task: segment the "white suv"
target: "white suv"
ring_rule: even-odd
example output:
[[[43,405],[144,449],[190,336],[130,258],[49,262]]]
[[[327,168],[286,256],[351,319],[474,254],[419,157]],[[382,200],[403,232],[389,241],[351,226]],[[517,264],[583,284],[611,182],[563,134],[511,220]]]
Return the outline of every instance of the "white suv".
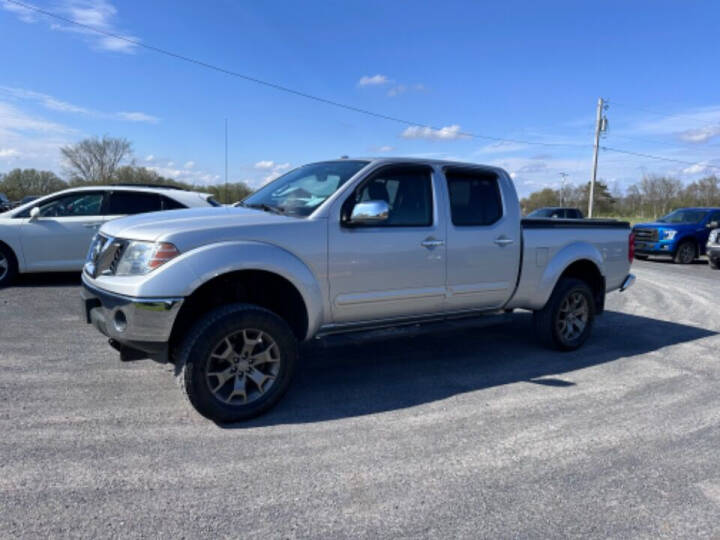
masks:
[[[37,199],[19,207],[0,214],[0,287],[9,284],[17,273],[63,271],[81,271],[91,239],[103,223],[122,216],[147,212],[198,207],[220,206],[209,194],[165,187],[112,185],[74,188],[65,190]]]

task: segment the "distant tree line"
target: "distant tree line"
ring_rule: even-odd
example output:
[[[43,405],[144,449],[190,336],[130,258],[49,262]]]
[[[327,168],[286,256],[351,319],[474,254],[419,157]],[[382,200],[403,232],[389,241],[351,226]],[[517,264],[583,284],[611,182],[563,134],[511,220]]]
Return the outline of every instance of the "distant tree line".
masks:
[[[132,161],[132,145],[127,139],[104,136],[89,138],[60,149],[63,163],[63,171],[68,180],[61,178],[53,172],[33,169],[15,169],[5,174],[0,174],[0,193],[6,194],[11,201],[16,201],[30,195],[39,196],[46,195],[73,186],[112,184],[116,183],[166,185],[213,194],[216,200],[225,203],[230,203],[243,199],[253,191],[247,184],[240,182],[216,185],[199,185],[182,182],[161,176],[156,172],[145,167],[135,165]]]
[[[646,176],[639,182],[628,187],[624,192],[618,188],[611,190],[605,182],[601,181],[596,182],[594,192],[594,216],[643,217],[656,218],[666,214],[676,208],[692,206],[713,206],[720,207],[720,180],[717,176],[711,175],[686,185],[679,179],[666,176]],[[521,200],[522,209],[526,213],[545,206],[564,206],[580,208],[585,214],[588,207],[590,183],[578,186],[568,186],[558,189],[546,188],[536,192]]]

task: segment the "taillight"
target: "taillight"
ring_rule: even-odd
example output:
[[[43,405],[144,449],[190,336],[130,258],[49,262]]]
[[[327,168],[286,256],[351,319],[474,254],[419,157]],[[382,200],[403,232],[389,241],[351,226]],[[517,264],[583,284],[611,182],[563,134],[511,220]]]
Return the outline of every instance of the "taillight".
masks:
[[[634,259],[635,249],[634,247],[635,235],[634,231],[631,231],[629,235],[628,252],[628,258],[630,263],[632,263]]]

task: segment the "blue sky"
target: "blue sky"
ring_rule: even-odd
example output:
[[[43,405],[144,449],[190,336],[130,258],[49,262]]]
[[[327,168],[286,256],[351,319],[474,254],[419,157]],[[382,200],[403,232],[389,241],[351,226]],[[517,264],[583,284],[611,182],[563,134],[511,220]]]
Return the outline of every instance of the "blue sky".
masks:
[[[439,131],[402,125],[327,106],[196,66],[29,12],[5,0],[0,0],[0,27],[4,45],[0,50],[0,172],[16,167],[48,168],[62,173],[58,147],[91,135],[123,136],[133,141],[135,162],[181,180],[205,184],[224,180],[224,118],[229,121],[229,179],[257,185],[299,163],[345,155],[397,155],[451,158],[503,166],[511,172],[522,195],[543,187],[559,185],[562,171],[573,184],[589,180],[595,107],[599,96],[609,99],[609,130],[602,145],[694,163],[689,165],[601,151],[599,176],[622,189],[645,174],[674,174],[687,182],[720,169],[720,140],[719,43],[717,36],[720,4],[713,1],[608,1],[600,4],[582,1],[424,2],[394,1],[290,2],[87,0],[36,1],[34,5],[91,26],[328,99],[445,129]],[[465,132],[537,142],[565,143],[569,146],[547,146],[500,142],[461,135]]]

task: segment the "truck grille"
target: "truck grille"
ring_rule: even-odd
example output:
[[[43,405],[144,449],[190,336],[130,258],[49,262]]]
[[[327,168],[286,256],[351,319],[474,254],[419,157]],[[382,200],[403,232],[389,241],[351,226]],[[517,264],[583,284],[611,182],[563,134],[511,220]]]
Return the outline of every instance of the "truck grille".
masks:
[[[98,234],[92,244],[88,256],[88,261],[89,265],[86,267],[93,277],[101,275],[112,275],[116,272],[117,265],[127,245],[126,241],[113,238]]]
[[[659,233],[658,229],[652,228],[634,228],[635,238],[636,241],[647,242],[657,242],[659,237]]]

